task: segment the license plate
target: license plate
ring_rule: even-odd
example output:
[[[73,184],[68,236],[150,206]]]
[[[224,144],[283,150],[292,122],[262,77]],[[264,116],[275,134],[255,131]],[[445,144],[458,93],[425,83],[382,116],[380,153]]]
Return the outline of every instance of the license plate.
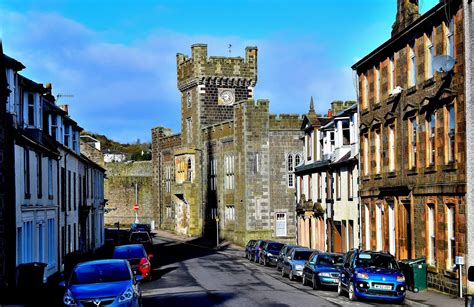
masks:
[[[340,281],[337,279],[332,279],[333,284],[334,283],[338,283]]]
[[[385,285],[375,284],[372,286],[376,289],[391,290],[392,290],[392,286],[390,285]]]

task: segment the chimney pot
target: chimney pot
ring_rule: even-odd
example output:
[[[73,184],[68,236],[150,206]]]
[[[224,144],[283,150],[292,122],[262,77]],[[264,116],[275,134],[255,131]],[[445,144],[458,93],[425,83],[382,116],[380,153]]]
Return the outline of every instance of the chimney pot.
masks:
[[[67,115],[68,113],[68,105],[66,104],[62,105],[59,105],[59,108],[65,112]]]

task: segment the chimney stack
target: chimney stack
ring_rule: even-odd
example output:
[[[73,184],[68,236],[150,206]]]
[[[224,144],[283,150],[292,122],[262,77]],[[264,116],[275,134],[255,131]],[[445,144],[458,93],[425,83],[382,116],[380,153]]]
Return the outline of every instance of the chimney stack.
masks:
[[[332,109],[328,109],[327,116],[328,118],[332,118],[333,117],[333,113]]]
[[[413,22],[419,17],[419,9],[418,0],[397,0],[397,11],[396,18],[395,22],[392,27],[392,37],[403,30]]]

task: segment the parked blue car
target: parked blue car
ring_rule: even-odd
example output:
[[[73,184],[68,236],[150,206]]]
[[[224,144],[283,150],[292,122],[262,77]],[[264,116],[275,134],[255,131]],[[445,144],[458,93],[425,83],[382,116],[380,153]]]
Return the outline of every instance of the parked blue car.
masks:
[[[404,301],[406,293],[406,285],[405,278],[400,269],[394,257],[390,254],[382,252],[366,251],[361,251],[356,249],[348,252],[345,258],[339,281],[338,290],[338,294],[341,295],[347,291],[350,300],[354,301],[358,299],[371,299],[384,300],[399,303]]]
[[[104,306],[102,305],[113,306],[135,307],[141,305],[141,287],[139,283],[141,279],[140,274],[134,278],[129,262],[122,259],[110,259],[85,262],[76,265],[66,286],[66,290],[63,299],[64,306]]]
[[[276,265],[277,263],[277,259],[280,252],[284,245],[283,243],[268,241],[264,246],[260,252],[259,258],[259,263],[264,265],[265,266],[272,265]]]
[[[311,283],[313,289],[317,290],[322,286],[328,286],[337,287],[339,282],[340,271],[342,268],[344,260],[343,254],[337,253],[330,253],[315,251],[304,265],[302,280],[303,287]]]
[[[284,259],[281,276],[284,277],[288,274],[289,279],[292,281],[297,278],[302,277],[303,269],[306,261],[307,261],[314,251],[310,249],[306,248],[293,248],[289,255]]]

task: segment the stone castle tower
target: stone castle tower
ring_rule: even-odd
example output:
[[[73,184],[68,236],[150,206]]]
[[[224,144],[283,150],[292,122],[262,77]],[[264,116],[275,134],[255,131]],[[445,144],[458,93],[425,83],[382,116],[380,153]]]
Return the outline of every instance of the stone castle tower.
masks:
[[[297,152],[302,146],[299,138],[301,119],[299,115],[270,115],[268,100],[253,101],[254,88],[257,81],[257,47],[245,48],[245,57],[208,56],[206,44],[194,44],[190,57],[177,53],[177,82],[181,97],[181,133],[173,134],[168,128],[158,127],[152,129],[153,185],[156,214],[161,228],[192,236],[210,234],[214,239],[217,226],[222,238],[241,243],[251,237],[271,238],[275,235],[277,219],[280,239],[295,240],[294,188],[288,187],[286,160],[289,152]]]

